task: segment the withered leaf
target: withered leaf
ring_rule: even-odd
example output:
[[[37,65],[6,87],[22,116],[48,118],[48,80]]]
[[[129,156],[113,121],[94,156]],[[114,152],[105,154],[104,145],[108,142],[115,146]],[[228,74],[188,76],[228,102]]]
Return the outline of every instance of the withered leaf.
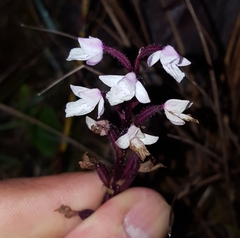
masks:
[[[155,165],[152,164],[154,163],[150,160],[149,160],[145,162],[140,164],[140,168],[139,168],[138,172],[142,172],[145,173],[153,171],[159,168],[165,168],[165,166],[163,164],[159,163]]]
[[[89,152],[85,152],[82,157],[82,161],[79,161],[79,164],[82,169],[87,169],[91,170],[95,169],[95,165],[92,161],[88,156],[87,153]]]

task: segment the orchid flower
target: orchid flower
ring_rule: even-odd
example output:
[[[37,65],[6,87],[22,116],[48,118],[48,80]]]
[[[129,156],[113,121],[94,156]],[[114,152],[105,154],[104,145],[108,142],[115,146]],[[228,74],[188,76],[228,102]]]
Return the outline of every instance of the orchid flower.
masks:
[[[98,103],[98,119],[103,114],[104,110],[104,100],[101,93],[99,89],[95,88],[93,89],[89,89],[85,87],[70,85],[71,88],[73,92],[76,96],[80,98],[80,99],[74,102],[71,102],[67,103],[65,111],[66,113],[66,117],[77,116],[79,116],[87,114],[94,110],[94,109]]]
[[[96,121],[93,119],[87,116],[86,117],[86,123],[89,129],[93,131],[93,133],[98,134],[101,136],[103,136],[107,135],[110,128],[109,122],[108,120],[104,120]]]
[[[102,41],[97,38],[91,37],[89,35],[89,38],[78,38],[78,42],[79,42],[81,48],[73,48],[70,52],[69,57],[68,55],[67,61],[75,60],[86,61],[87,61],[86,64],[92,66],[93,66],[97,64],[102,60],[103,56],[103,45]]]
[[[131,125],[126,134],[125,134],[118,138],[119,139],[115,142],[119,148],[123,149],[127,149],[128,147],[136,153],[140,158],[143,162],[145,160],[146,156],[151,155],[145,146],[146,145],[154,144],[158,139],[159,137],[146,134],[141,132],[140,128],[135,126],[136,125]]]
[[[193,103],[187,100],[169,99],[171,100],[166,101],[163,108],[164,108],[165,114],[166,116],[173,124],[178,125],[184,125],[185,123],[185,121],[189,121],[197,123],[199,123],[198,120],[197,120],[193,118],[189,115],[183,114],[182,112],[187,109],[190,108]]]
[[[177,67],[180,66],[186,66],[190,64],[191,64],[191,62],[185,58],[179,55],[172,46],[168,45],[161,50],[155,52],[148,57],[147,62],[148,66],[150,67],[155,64],[159,59],[161,63],[166,72],[172,76],[179,84],[183,78],[186,75]]]
[[[129,101],[130,100],[135,96],[139,102],[144,103],[149,103],[150,101],[149,97],[145,89],[142,84],[137,78],[135,74],[136,73],[130,72],[124,76],[116,75],[109,75],[99,76],[100,80],[105,84],[110,87],[111,87],[110,91],[106,94],[106,97],[111,105],[113,106],[121,103],[125,101]]]

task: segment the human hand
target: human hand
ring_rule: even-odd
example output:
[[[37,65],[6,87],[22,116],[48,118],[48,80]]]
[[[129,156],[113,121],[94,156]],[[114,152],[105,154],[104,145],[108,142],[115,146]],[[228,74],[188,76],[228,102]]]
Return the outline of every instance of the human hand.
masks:
[[[170,208],[159,194],[150,189],[142,188],[131,188],[116,196],[101,205],[102,198],[105,192],[103,186],[96,173],[73,173],[71,174],[66,174],[34,178],[14,179],[4,180],[0,182],[0,231],[1,237],[38,238],[53,237],[64,237],[71,238],[75,237],[100,238],[108,238],[112,237],[121,238],[129,237],[134,238],[159,238],[166,236],[168,225]],[[68,219],[53,210],[60,207],[62,204],[70,206],[74,210],[92,209],[96,211],[90,217],[83,221],[78,216]]]

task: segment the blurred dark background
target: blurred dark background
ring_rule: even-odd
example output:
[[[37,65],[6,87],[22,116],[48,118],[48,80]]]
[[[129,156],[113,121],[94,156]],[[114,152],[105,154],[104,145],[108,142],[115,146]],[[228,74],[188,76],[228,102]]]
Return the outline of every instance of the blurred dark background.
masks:
[[[149,69],[144,61],[141,70],[148,92],[153,103],[160,104],[171,98],[186,99],[195,103],[187,112],[199,120],[200,124],[188,123],[181,127],[174,126],[163,115],[157,115],[145,123],[147,133],[160,136],[158,143],[148,147],[157,161],[168,167],[146,174],[139,174],[134,182],[133,186],[143,186],[152,188],[161,193],[173,208],[175,218],[172,230],[172,237],[240,237],[239,223],[240,195],[239,185],[240,181],[239,109],[240,95],[240,43],[239,39],[240,29],[239,0],[191,0],[131,0],[127,1],[107,0],[96,1],[80,0],[31,0],[1,0],[0,6],[0,175],[2,179],[8,178],[42,176],[65,172],[80,171],[78,162],[86,150],[90,155],[95,153],[108,162],[112,162],[112,151],[107,138],[100,138],[87,129],[84,117],[65,118],[65,106],[68,101],[75,101],[68,84],[90,87],[101,87],[96,73],[83,69],[70,76],[39,96],[38,93],[65,74],[81,64],[77,62],[66,62],[70,49],[80,46],[76,40],[58,35],[26,28],[19,26],[23,24],[51,31],[59,31],[75,36],[92,36],[100,38],[106,45],[115,47],[121,50],[133,61],[137,54],[139,48],[153,43],[174,46],[178,52],[192,62],[191,66],[183,68],[187,76],[180,85],[164,71],[159,63]],[[105,54],[103,61],[93,68],[104,74],[124,74],[121,65]],[[97,116],[95,110],[91,116]]]

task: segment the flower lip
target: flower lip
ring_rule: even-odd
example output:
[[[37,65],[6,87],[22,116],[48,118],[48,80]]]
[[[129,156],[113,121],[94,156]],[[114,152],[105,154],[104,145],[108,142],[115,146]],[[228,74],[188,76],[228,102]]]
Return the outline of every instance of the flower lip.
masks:
[[[149,96],[148,95],[145,89],[141,83],[137,78],[134,72],[130,72],[124,76],[118,75],[105,75],[99,76],[100,80],[105,84],[110,87],[111,87],[110,91],[106,94],[106,96],[111,106],[117,105],[125,101],[129,101],[130,100],[135,96],[139,102],[143,103],[147,103],[150,102]]]

